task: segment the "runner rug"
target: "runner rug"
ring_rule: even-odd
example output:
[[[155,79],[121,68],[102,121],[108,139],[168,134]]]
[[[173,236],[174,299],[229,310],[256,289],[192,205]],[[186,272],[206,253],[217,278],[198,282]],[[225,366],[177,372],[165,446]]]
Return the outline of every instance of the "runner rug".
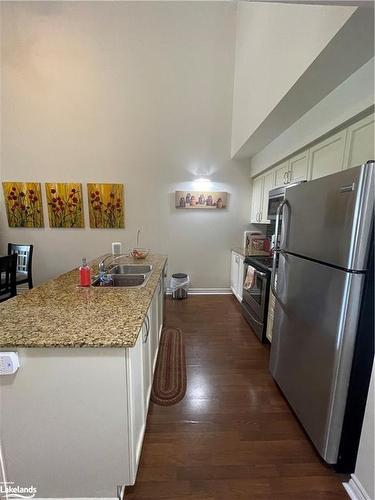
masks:
[[[162,331],[158,356],[156,364],[154,379],[151,395],[151,400],[158,405],[166,406],[173,405],[182,400],[185,394],[187,382],[186,371],[186,366],[182,331],[177,328],[171,327],[165,327]]]

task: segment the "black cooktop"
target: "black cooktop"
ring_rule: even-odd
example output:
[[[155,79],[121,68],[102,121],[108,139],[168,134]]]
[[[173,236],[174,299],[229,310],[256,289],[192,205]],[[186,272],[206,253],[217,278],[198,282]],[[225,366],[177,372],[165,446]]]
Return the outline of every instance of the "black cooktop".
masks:
[[[262,269],[267,271],[271,271],[272,269],[273,262],[273,258],[269,256],[247,256],[245,260],[245,262],[249,264],[254,265],[254,267],[258,267]]]

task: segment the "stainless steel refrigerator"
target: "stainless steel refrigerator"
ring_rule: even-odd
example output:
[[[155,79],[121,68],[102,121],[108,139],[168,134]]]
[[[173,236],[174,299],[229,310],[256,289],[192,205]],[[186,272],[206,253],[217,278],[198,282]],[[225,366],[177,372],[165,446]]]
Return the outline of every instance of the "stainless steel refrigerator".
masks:
[[[359,410],[364,408],[373,357],[373,294],[373,259],[369,256],[373,245],[374,178],[374,162],[369,162],[362,166],[350,169],[288,189],[284,200],[278,209],[277,228],[281,223],[280,242],[275,258],[271,285],[276,298],[270,362],[271,373],[321,456],[328,464],[337,464],[343,459],[348,472],[353,468],[363,415]]]

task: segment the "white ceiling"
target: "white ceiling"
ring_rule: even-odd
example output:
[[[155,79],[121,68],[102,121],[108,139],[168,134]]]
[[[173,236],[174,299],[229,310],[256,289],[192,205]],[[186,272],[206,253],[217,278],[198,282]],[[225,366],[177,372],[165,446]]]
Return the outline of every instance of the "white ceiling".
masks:
[[[374,0],[246,0],[244,1],[252,2],[275,3],[303,4],[310,5],[324,5],[345,6],[355,6],[370,7],[368,6],[374,7]]]

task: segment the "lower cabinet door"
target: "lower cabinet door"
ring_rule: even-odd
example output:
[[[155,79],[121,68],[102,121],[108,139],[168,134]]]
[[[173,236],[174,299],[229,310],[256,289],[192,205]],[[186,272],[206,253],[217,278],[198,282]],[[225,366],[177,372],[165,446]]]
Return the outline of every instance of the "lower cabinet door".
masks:
[[[160,339],[161,333],[163,327],[164,319],[164,299],[165,301],[164,293],[165,295],[164,288],[164,278],[163,275],[160,279],[159,283],[158,296],[158,339]]]
[[[158,321],[159,309],[158,304],[159,306],[159,290],[157,289],[154,294],[152,301],[151,308],[151,317],[149,337],[150,346],[151,366],[151,374],[153,375],[155,367],[158,348],[159,338]]]
[[[151,390],[152,379],[151,356],[150,342],[151,324],[151,315],[149,310],[146,317],[144,324],[142,328],[142,355],[143,377],[143,388],[144,410],[144,417],[146,420],[148,409],[149,401]]]
[[[244,271],[244,258],[240,256],[239,261],[238,278],[237,297],[240,302],[242,302],[243,294]]]
[[[136,345],[132,348],[126,349],[128,398],[129,415],[128,419],[129,441],[130,445],[129,450],[129,471],[130,483],[134,484],[136,477],[142,446],[146,420],[144,406],[145,401],[143,396],[144,392],[142,355],[143,355],[143,335],[141,334],[138,338]]]
[[[232,252],[231,257],[231,288],[232,290],[235,295],[237,294],[238,284],[239,263],[239,257],[236,253]]]

